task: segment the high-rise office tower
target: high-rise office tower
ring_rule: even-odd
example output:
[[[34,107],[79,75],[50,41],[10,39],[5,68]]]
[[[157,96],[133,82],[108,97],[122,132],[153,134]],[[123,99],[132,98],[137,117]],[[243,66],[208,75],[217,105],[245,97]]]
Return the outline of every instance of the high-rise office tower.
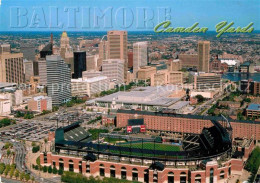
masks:
[[[34,76],[39,76],[39,71],[38,60],[36,61],[35,59],[33,62],[33,68]]]
[[[42,85],[46,86],[47,84],[47,66],[46,66],[47,64],[45,59],[39,59],[38,61],[38,65],[39,79],[39,83]]]
[[[63,59],[58,55],[53,55],[49,56],[46,56],[47,76],[47,92],[48,96],[52,98],[52,105],[57,106],[62,104],[71,100],[71,76],[70,69]]]
[[[97,70],[97,64],[99,57],[98,55],[89,55],[88,57],[87,55],[86,62],[87,71],[92,70]]]
[[[199,66],[198,67],[198,71],[203,72],[209,72],[209,68],[210,52],[210,42],[208,41],[199,41],[198,44],[198,62]]]
[[[124,79],[126,82],[127,78],[128,62],[127,45],[127,31],[108,31],[107,35],[108,43],[108,59],[119,59],[124,61]]]
[[[128,68],[132,68],[133,66],[133,52],[131,51],[129,52],[128,53]]]
[[[81,78],[82,78],[82,72],[87,70],[86,65],[86,51],[77,51],[75,52],[74,53],[74,72],[72,76],[74,79]]]
[[[0,45],[0,54],[5,53],[10,53],[11,51],[11,49],[10,44],[4,44]]]
[[[23,63],[24,65],[24,69],[25,77],[25,81],[30,81],[31,76],[34,76],[34,70],[32,69],[34,69],[33,65],[33,61],[26,60],[25,59]]]
[[[148,65],[147,64],[147,42],[137,42],[133,44],[133,72],[135,76],[137,72],[140,68],[140,67]]]
[[[104,36],[99,44],[99,57],[97,63],[97,69],[100,70],[102,65],[103,60],[106,60],[108,57],[108,41],[104,40],[103,41]]]
[[[27,45],[22,45],[20,49],[20,52],[23,53],[23,58],[27,59],[27,60],[31,61],[35,59],[35,47],[30,45],[29,46]]]
[[[118,59],[106,59],[108,60],[104,60],[102,66],[102,75],[108,76],[107,77],[111,80],[109,81],[113,81],[118,84],[122,84],[124,81],[124,63],[126,63],[122,60]]]
[[[69,42],[70,40],[67,34],[68,33],[64,31],[61,36],[60,43],[60,54],[63,59],[65,59],[65,53],[69,51],[70,51],[70,46]]]
[[[45,59],[47,55],[52,55],[53,53],[53,36],[51,33],[51,39],[49,43],[44,47],[43,48],[40,52],[40,58],[41,58]]]
[[[21,84],[19,83],[24,83],[24,78],[25,80],[24,74],[23,55],[22,53],[11,53],[10,50],[10,45],[8,44],[3,44],[5,45],[0,45],[0,82],[5,82],[16,83]]]

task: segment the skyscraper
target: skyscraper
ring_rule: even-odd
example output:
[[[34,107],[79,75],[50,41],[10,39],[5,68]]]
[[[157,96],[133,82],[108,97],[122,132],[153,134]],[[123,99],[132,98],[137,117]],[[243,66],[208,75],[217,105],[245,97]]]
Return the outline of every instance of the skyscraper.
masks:
[[[0,45],[0,82],[5,82],[16,83],[21,84],[19,83],[24,83],[24,78],[25,80],[24,73],[23,58],[23,54],[21,53],[11,53],[10,50],[10,45],[6,44],[4,45]]]
[[[47,84],[47,64],[45,59],[39,59],[38,62],[38,69],[40,81],[39,82],[40,84],[46,86]]]
[[[124,61],[124,79],[126,82],[127,78],[128,62],[127,45],[127,31],[108,31],[107,35],[108,43],[108,59],[119,59]]]
[[[104,60],[102,66],[102,75],[108,76],[107,77],[111,80],[109,81],[113,81],[118,84],[122,84],[124,81],[124,61],[119,59],[106,59],[108,60]]]
[[[140,67],[148,65],[147,64],[147,42],[137,42],[133,44],[133,72],[136,76],[137,71],[141,68]]]
[[[70,46],[69,42],[70,40],[67,34],[68,33],[64,31],[61,36],[60,43],[60,54],[63,59],[65,59],[65,53],[69,51],[70,51]]]
[[[207,72],[209,72],[209,68],[210,52],[210,42],[208,41],[199,41],[198,44],[198,62],[199,66],[198,67],[198,71]]]
[[[30,81],[30,77],[33,76],[34,76],[33,63],[33,61],[24,60],[23,65],[24,63],[24,71],[25,77],[25,81]]]
[[[40,52],[40,58],[41,58],[45,59],[47,55],[52,55],[53,53],[53,34],[51,34],[51,38],[49,43],[44,47],[43,48]]]
[[[87,71],[93,70],[97,70],[97,64],[99,56],[97,55],[89,55],[88,57],[87,55],[86,62]]]
[[[132,68],[133,66],[133,52],[131,51],[129,52],[128,53],[128,68]]]
[[[73,75],[72,75],[74,79],[81,78],[82,78],[82,72],[87,70],[86,65],[86,51],[78,51],[74,52],[74,71]]]
[[[103,60],[106,60],[108,57],[108,41],[104,40],[103,39],[105,36],[104,36],[101,41],[99,44],[99,57],[97,63],[97,69],[100,70],[102,65]]]
[[[49,56],[46,56],[47,76],[47,92],[48,96],[52,98],[52,105],[55,106],[61,105],[61,104],[71,100],[71,76],[70,69],[66,63],[64,61],[59,55],[53,55]]]

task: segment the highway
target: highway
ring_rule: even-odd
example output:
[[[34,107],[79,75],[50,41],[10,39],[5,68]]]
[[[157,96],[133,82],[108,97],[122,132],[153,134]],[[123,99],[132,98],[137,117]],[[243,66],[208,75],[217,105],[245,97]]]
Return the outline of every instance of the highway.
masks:
[[[61,182],[59,177],[50,178],[50,179],[43,178],[36,174],[31,171],[26,166],[25,160],[26,158],[26,149],[23,143],[21,143],[21,142],[2,138],[4,143],[9,142],[13,144],[13,147],[15,151],[15,161],[16,167],[20,172],[23,171],[29,174],[35,178],[35,181],[45,183],[56,183]]]

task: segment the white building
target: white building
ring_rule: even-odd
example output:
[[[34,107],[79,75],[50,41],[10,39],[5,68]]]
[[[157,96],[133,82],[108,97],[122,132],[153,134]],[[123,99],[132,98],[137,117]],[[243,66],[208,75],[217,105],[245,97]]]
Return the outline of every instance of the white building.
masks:
[[[239,66],[240,65],[240,61],[239,60],[231,59],[220,59],[221,63],[225,63],[229,66]]]
[[[83,80],[88,79],[95,77],[101,76],[103,74],[99,71],[94,70],[90,70],[88,71],[83,71],[82,74],[82,78]]]
[[[99,77],[95,77],[88,79],[83,79],[81,78],[77,79],[73,79],[71,80],[72,92],[72,96],[89,95],[87,96],[91,97],[96,94],[98,94],[103,91],[109,90],[109,80],[107,76],[97,76]]]
[[[137,72],[140,67],[148,65],[147,64],[147,42],[137,42],[133,44],[133,73],[136,75]]]
[[[11,103],[9,99],[0,99],[0,116],[2,116],[9,115],[11,112]]]
[[[23,94],[22,90],[14,90],[16,91],[12,91],[8,92],[6,91],[2,93],[0,93],[0,99],[6,99],[10,100],[11,107],[12,106],[18,106],[22,104],[23,102]]]
[[[147,87],[139,87],[127,92],[120,91],[106,96],[94,99],[93,101],[96,105],[100,107],[104,107],[114,109],[118,109],[122,108],[129,109],[139,109],[144,110],[153,111],[171,108],[171,106],[175,104],[176,102],[180,101],[181,98],[177,97],[175,98],[170,96],[175,93],[176,93],[182,89],[175,85],[164,85],[166,86],[154,87],[149,86]]]
[[[108,60],[103,60],[102,69],[102,75],[107,76],[111,82],[112,81],[116,83],[116,84],[120,84],[124,83],[124,61],[119,59],[106,59]]]

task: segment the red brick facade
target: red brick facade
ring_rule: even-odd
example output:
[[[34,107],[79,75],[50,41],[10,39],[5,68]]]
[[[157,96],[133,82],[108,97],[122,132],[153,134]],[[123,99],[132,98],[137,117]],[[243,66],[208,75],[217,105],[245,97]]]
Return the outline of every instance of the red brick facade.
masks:
[[[144,119],[144,125],[145,123],[147,129],[153,130],[174,131],[172,132],[194,133],[201,133],[203,127],[210,127],[213,125],[210,120],[206,119],[199,119],[180,117],[167,116],[166,114],[165,116],[159,115],[141,115]],[[246,138],[250,139],[252,137],[257,140],[260,140],[260,124],[258,123],[252,123],[234,122],[230,121],[231,125],[233,129],[233,138],[239,137],[240,138]],[[134,118],[134,114],[122,113],[117,113],[117,127],[126,127],[127,125],[128,119]]]
[[[215,161],[209,162],[201,166],[201,168],[196,170],[192,170],[188,168],[178,168],[170,166],[161,171],[149,169],[149,165],[141,165],[131,164],[124,162],[114,162],[99,160],[93,161],[95,162],[85,161],[79,157],[71,157],[64,155],[55,155],[51,153],[47,153],[47,163],[44,163],[43,159],[44,157],[43,152],[40,156],[41,160],[41,164],[54,167],[54,165],[58,169],[63,167],[64,171],[73,171],[77,173],[81,173],[86,176],[97,176],[114,177],[111,172],[114,171],[115,177],[121,179],[122,177],[121,171],[126,172],[126,179],[132,181],[133,179],[133,172],[136,172],[138,175],[138,181],[143,182],[148,179],[145,178],[146,171],[150,173],[146,177],[149,177],[149,183],[152,183],[155,176],[157,177],[159,183],[167,183],[170,178],[168,177],[174,177],[174,182],[180,182],[181,178],[186,178],[186,182],[194,183],[197,181],[203,183],[209,182],[211,176],[211,172],[213,172],[212,177],[214,181],[219,183],[223,182],[224,183],[230,175],[235,174],[241,174],[243,166],[243,159],[230,159],[220,165]],[[101,171],[103,171],[99,169],[103,169],[105,175],[101,175]],[[74,170],[70,170],[70,164],[73,169]]]

